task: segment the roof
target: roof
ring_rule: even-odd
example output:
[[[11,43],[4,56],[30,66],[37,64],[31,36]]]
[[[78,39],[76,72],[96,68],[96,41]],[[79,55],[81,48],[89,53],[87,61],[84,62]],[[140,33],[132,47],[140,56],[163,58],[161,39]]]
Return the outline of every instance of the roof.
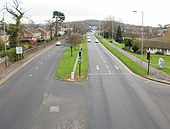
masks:
[[[146,48],[150,48],[165,49],[170,49],[170,41],[169,41],[162,37],[158,37],[156,38],[155,38],[144,40],[144,47]]]

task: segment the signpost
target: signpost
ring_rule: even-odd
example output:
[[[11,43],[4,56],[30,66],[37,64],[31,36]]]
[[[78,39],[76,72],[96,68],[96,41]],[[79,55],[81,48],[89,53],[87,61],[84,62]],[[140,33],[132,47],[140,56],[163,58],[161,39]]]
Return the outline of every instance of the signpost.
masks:
[[[78,59],[79,69],[79,77],[81,74],[81,69],[82,57],[82,48],[80,48],[79,53]]]
[[[148,70],[147,75],[149,75],[150,62],[151,59],[150,52],[149,50],[147,53],[148,66]]]
[[[159,63],[159,67],[160,69],[164,68],[164,59],[163,58],[159,58],[158,65]]]
[[[18,59],[19,59],[19,55],[21,55],[21,60],[22,60],[23,48],[21,47],[16,47],[16,54],[18,55]]]

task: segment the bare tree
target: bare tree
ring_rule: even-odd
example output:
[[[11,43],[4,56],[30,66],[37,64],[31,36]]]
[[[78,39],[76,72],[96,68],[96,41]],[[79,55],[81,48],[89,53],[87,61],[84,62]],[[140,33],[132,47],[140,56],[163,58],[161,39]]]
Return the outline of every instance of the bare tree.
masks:
[[[78,33],[74,33],[69,35],[68,35],[66,39],[66,43],[69,44],[70,48],[71,46],[71,56],[73,56],[72,53],[72,48],[76,46],[77,46],[77,45],[82,43],[82,38]]]
[[[10,37],[9,38],[11,47],[16,47],[16,46],[19,42],[19,38],[18,34],[21,30],[21,20],[23,17],[26,11],[23,11],[25,10],[21,7],[20,6],[21,2],[20,2],[17,0],[13,0],[13,5],[9,5],[11,6],[9,8],[8,3],[6,3],[6,7],[5,8],[9,14],[10,13],[12,15],[14,20],[15,20],[15,24],[11,25],[10,28],[9,33]]]

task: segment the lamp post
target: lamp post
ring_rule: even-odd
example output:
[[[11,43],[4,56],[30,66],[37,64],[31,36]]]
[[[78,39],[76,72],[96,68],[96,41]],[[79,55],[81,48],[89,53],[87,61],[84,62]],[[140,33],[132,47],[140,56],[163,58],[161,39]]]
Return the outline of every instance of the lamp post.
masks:
[[[142,14],[142,37],[141,42],[142,40],[141,49],[142,60],[143,62],[143,40],[144,36],[143,31],[143,22],[144,12],[142,11],[134,11],[132,12],[138,13],[138,12]]]
[[[101,24],[99,19],[99,37],[100,35],[100,25],[101,27],[100,23]]]

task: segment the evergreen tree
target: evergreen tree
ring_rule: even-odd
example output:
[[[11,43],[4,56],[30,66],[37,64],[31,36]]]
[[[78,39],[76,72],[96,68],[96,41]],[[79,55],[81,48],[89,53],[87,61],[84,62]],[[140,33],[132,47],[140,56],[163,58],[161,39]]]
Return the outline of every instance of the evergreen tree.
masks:
[[[119,25],[117,29],[116,40],[115,38],[116,42],[122,43],[121,42],[123,41],[121,28],[120,25]]]

